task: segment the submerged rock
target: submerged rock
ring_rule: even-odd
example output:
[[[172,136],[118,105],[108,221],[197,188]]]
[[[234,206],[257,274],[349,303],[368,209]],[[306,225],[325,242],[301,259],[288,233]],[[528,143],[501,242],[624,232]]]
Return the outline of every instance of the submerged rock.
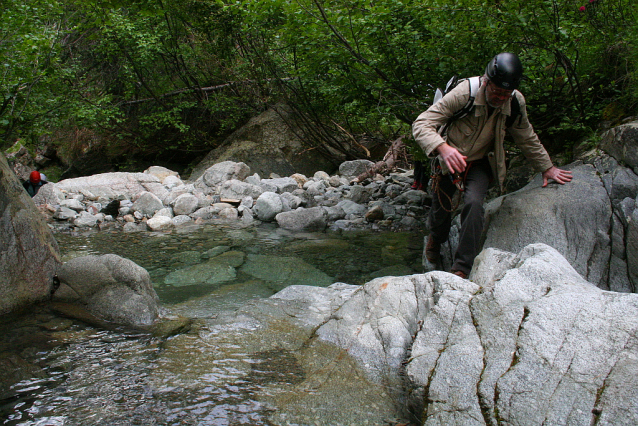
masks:
[[[165,277],[164,283],[177,287],[202,284],[219,284],[233,280],[236,276],[236,271],[234,267],[224,262],[218,262],[214,258],[204,263],[198,264],[172,272]]]
[[[131,326],[150,326],[158,319],[158,307],[159,299],[151,283],[149,274],[145,269],[129,260],[113,254],[97,256],[83,256],[72,259],[62,265],[58,272],[60,286],[54,294],[53,300],[57,302],[77,303],[82,306],[93,315],[103,320]]]
[[[332,278],[323,272],[299,258],[263,255],[248,255],[245,263],[241,268],[242,272],[267,282],[277,290],[279,290],[291,285],[302,285],[327,286],[334,282]]]
[[[340,283],[336,283],[324,288],[296,285],[288,287],[268,299],[254,300],[240,308],[230,316],[220,316],[206,321],[206,326],[199,335],[209,347],[218,349],[185,354],[173,340],[167,343],[162,356],[174,360],[175,368],[182,368],[181,359],[199,356],[203,372],[210,374],[210,365],[220,365],[219,361],[215,363],[213,353],[232,343],[237,353],[223,353],[225,365],[239,353],[248,358],[232,364],[232,372],[241,372],[241,382],[245,386],[256,385],[256,392],[251,394],[251,400],[258,402],[267,401],[272,408],[268,413],[268,425],[305,425],[344,426],[366,424],[376,425],[404,423],[398,420],[399,410],[391,390],[369,379],[361,365],[343,349],[315,338],[312,331],[330,317],[341,304],[361,287]]]

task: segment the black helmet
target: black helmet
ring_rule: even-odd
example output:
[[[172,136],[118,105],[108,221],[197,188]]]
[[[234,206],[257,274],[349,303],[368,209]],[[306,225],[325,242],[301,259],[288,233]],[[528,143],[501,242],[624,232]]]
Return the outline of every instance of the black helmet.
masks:
[[[523,68],[519,58],[514,54],[505,52],[497,55],[488,63],[485,73],[491,82],[492,81],[498,87],[508,90],[513,90],[518,88],[523,75]]]

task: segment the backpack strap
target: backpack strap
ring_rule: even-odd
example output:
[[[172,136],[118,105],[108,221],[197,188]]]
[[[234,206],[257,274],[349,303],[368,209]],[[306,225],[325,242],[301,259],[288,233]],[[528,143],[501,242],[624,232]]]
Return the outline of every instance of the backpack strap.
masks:
[[[446,132],[451,123],[455,121],[468,115],[472,111],[474,104],[475,99],[477,95],[480,85],[480,77],[472,77],[468,79],[470,86],[470,94],[468,100],[464,106],[459,110],[454,113],[443,127],[440,133],[442,135]]]
[[[515,94],[513,94],[511,99],[510,110],[510,116],[508,116],[505,122],[506,128],[512,127],[517,119],[521,117],[521,113],[520,106],[519,102]]]
[[[480,77],[472,77],[468,79],[470,86],[470,95],[467,102],[466,102],[465,106],[458,111],[452,116],[451,120],[456,120],[460,118],[464,117],[470,113],[473,107],[475,99],[479,89],[480,85]]]

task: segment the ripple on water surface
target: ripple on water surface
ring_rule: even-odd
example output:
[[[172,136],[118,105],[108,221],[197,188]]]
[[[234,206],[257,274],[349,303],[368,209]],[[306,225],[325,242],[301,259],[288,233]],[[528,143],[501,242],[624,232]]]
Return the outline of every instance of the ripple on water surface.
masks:
[[[394,402],[384,387],[369,382],[343,350],[309,338],[312,332],[274,323],[265,327],[248,323],[232,329],[222,321],[232,316],[237,308],[255,299],[264,299],[290,284],[328,285],[333,282],[362,284],[386,268],[419,273],[422,236],[413,234],[345,233],[293,233],[271,226],[242,229],[218,227],[190,227],[168,233],[116,233],[56,234],[65,260],[80,255],[114,253],[130,259],[148,270],[163,305],[176,313],[196,320],[189,332],[164,339],[120,329],[97,329],[77,321],[59,317],[43,307],[22,316],[4,317],[0,339],[0,368],[7,373],[0,384],[1,400],[0,417],[6,425],[77,425],[98,424],[121,425],[185,425],[363,424],[394,415]],[[234,270],[222,281],[199,282],[189,268],[208,263]],[[194,281],[176,284],[165,278],[179,271]]]

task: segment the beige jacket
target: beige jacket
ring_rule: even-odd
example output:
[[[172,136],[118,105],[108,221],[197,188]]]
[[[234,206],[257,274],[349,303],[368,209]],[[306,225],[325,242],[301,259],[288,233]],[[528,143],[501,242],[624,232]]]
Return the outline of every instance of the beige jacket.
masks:
[[[521,115],[510,128],[505,129],[505,122],[510,113],[511,100],[495,110],[489,118],[484,85],[480,87],[474,102],[474,108],[467,116],[452,122],[443,137],[437,132],[449,119],[453,114],[464,106],[469,98],[470,92],[469,80],[458,85],[438,102],[421,114],[412,125],[413,135],[417,143],[430,158],[435,156],[437,147],[445,142],[459,150],[461,154],[467,156],[467,161],[473,161],[487,156],[492,167],[493,174],[502,189],[506,171],[506,159],[504,147],[505,131],[509,133],[527,158],[539,172],[545,171],[553,165],[547,152],[540,141],[528,119],[524,97],[519,91],[513,91],[519,102]],[[439,157],[444,173],[449,172]]]

